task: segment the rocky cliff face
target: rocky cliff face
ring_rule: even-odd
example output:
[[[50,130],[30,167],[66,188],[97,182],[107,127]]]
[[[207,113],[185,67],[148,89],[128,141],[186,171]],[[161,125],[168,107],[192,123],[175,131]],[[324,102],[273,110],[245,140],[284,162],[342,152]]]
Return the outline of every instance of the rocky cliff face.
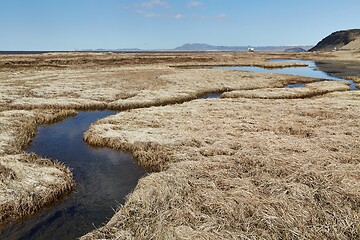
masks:
[[[310,51],[331,51],[335,49],[353,49],[351,43],[354,41],[358,41],[359,38],[360,40],[360,29],[352,29],[350,30],[344,30],[335,32],[331,34],[323,39],[314,47],[309,50]],[[350,48],[346,48],[348,44]]]

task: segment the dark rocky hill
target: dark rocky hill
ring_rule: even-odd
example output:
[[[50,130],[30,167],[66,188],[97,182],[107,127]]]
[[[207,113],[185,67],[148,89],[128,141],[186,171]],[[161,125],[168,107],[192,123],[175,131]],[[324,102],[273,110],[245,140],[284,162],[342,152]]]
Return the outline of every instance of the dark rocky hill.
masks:
[[[335,32],[331,34],[323,39],[314,47],[309,50],[310,51],[331,51],[335,49],[339,49],[360,38],[360,29],[352,29],[350,30],[344,30]]]

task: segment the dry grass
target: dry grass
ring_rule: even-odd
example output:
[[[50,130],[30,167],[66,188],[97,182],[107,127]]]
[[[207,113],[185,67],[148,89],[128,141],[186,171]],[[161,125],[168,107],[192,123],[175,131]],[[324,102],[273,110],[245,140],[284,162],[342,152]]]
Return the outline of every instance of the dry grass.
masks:
[[[82,239],[99,239],[103,238],[120,239],[307,239],[358,239],[360,235],[360,157],[360,92],[344,92],[313,99],[275,100],[229,99],[199,100],[179,105],[133,110],[103,119],[94,124],[84,137],[90,144],[133,150],[141,164],[155,166],[164,171],[143,178],[124,204],[106,226],[88,235]]]
[[[4,182],[5,181],[8,179],[15,179],[16,175],[14,171],[11,169],[4,166],[0,164],[0,181]]]
[[[78,112],[74,110],[61,110],[51,109],[49,110],[36,110],[34,111],[36,118],[36,122],[39,124],[51,124],[66,119],[66,118],[76,116]]]
[[[268,59],[260,58],[256,58],[256,57],[251,60],[250,58],[246,58],[246,61],[239,61],[235,64],[236,63],[230,64],[231,63],[223,64],[218,64],[214,65],[210,64],[206,64],[199,62],[197,64],[193,65],[174,65],[170,67],[174,67],[182,69],[205,69],[221,67],[231,67],[246,66],[259,67],[267,69],[291,68],[294,67],[305,67],[309,66],[307,64],[292,62],[270,62],[264,61]],[[274,59],[278,58],[279,57],[275,57]]]
[[[23,56],[0,56],[0,69],[5,68],[0,73],[0,105],[5,106],[9,109],[75,109],[79,110],[112,109],[121,110],[134,108],[164,105],[172,103],[179,103],[197,98],[205,93],[221,91],[281,87],[295,80],[294,76],[263,74],[229,71],[214,71],[210,69],[182,69],[169,67],[169,65],[179,66],[192,65],[252,65],[268,67],[292,66],[296,63],[276,63],[264,62],[268,58],[293,58],[301,55],[291,54],[284,55],[278,54],[210,53],[203,53],[185,54],[180,53],[176,54],[150,55],[118,54],[71,54]],[[46,62],[53,65],[60,64],[62,68],[41,66]],[[127,64],[119,64],[119,62],[127,60]],[[315,81],[304,77],[305,81]]]
[[[0,112],[0,155],[11,154],[17,154],[21,152],[29,144],[35,133],[36,129],[36,122],[34,116],[31,112],[20,110],[22,111],[6,111]]]
[[[356,83],[357,83],[357,88],[359,88],[360,90],[360,76],[349,76],[345,77],[346,79],[351,80]]]
[[[152,171],[158,171],[142,179],[126,202],[105,227],[87,235],[84,239],[102,238],[171,239],[310,239],[324,238],[353,239],[360,238],[359,147],[359,91],[345,91],[348,87],[340,83],[314,83],[316,79],[277,74],[254,73],[237,71],[218,71],[206,68],[188,68],[193,67],[222,65],[226,66],[249,65],[268,67],[283,67],[288,63],[266,63],[266,59],[277,58],[281,59],[360,60],[359,52],[341,52],[331,53],[271,54],[224,53],[98,54],[84,53],[0,56],[0,218],[3,222],[32,213],[48,202],[54,201],[73,188],[71,172],[61,164],[22,152],[34,136],[36,123],[51,123],[76,114],[75,110],[151,108],[127,111],[100,121],[91,127],[84,137],[91,144],[132,151],[141,164]],[[183,104],[163,107],[150,107],[179,103],[195,99],[206,93],[227,91],[231,94],[242,93],[250,97],[263,96],[281,99],[234,99],[198,100]],[[309,83],[300,91],[280,88],[298,82]],[[337,91],[310,99],[305,99],[318,93]],[[301,95],[304,99],[285,99]]]
[[[8,155],[0,156],[0,164],[6,168],[7,174],[1,174],[0,208],[0,227],[5,223],[15,220],[27,215],[32,214],[46,205],[59,199],[66,194],[73,190],[74,186],[71,171],[66,167],[52,160],[41,158],[32,154],[21,153],[23,154]]]
[[[223,98],[248,98],[271,99],[285,99],[306,98],[323,95],[327,93],[341,91],[345,91],[349,90],[349,86],[346,82],[330,81],[323,81],[319,82],[305,84],[304,87],[298,88],[266,88],[250,90],[234,91],[224,93],[220,96]]]
[[[59,117],[64,116],[65,112],[53,111],[53,116],[48,112],[34,114],[31,111],[4,111],[0,112],[0,210],[0,229],[4,224],[35,212],[45,205],[55,201],[72,190],[74,186],[71,170],[56,161],[42,158],[32,154],[23,153],[24,148],[29,144],[35,133],[36,127],[36,121],[47,122],[53,121]]]

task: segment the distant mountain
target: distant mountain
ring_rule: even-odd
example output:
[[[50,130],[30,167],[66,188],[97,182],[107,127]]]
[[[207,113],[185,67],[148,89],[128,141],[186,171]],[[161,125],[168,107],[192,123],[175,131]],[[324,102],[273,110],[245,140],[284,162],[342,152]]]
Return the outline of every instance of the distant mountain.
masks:
[[[203,50],[204,51],[211,49],[213,46],[207,44],[195,43],[187,43],[183,45],[174,49],[176,51],[194,51],[194,49],[197,49],[199,51]]]
[[[123,49],[83,49],[79,51],[84,52],[123,52],[121,51],[126,52],[130,52],[135,51],[133,52],[143,51],[143,50],[136,48],[125,48]]]
[[[256,46],[215,46],[203,43],[187,43],[183,45],[172,50],[177,51],[236,51],[243,52],[248,50],[248,48],[254,48],[256,52],[257,51],[264,52],[282,52],[286,50],[287,49],[297,47],[307,49],[311,48],[311,46]]]
[[[308,51],[303,48],[299,47],[293,47],[295,48],[290,48],[285,50],[284,52],[293,53],[305,52]]]
[[[351,29],[349,30],[343,30],[331,33],[331,34],[323,39],[314,47],[309,50],[310,51],[331,51],[335,49],[359,49],[360,47],[360,29]]]
[[[116,49],[113,51],[144,51],[142,49],[136,48],[126,48],[122,49]]]
[[[249,48],[247,47],[228,46],[215,46],[203,43],[187,43],[183,45],[172,50],[179,51],[245,51]]]

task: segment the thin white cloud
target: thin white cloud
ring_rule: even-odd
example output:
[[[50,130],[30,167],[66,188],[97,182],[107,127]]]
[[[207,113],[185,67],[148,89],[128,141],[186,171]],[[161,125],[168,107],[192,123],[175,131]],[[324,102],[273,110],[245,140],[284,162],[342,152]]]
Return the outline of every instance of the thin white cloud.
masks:
[[[178,20],[186,18],[185,17],[185,15],[181,14],[176,14],[175,17],[175,19],[179,19]]]
[[[168,0],[142,0],[144,1],[138,0],[140,1],[135,1],[131,3],[122,5],[123,9],[131,10],[132,13],[141,16],[145,18],[155,18],[170,19],[174,19],[179,20],[189,18],[189,19],[205,21],[221,21],[227,19],[227,15],[223,13],[219,13],[218,15],[200,15],[194,14],[187,16],[182,13],[171,12],[171,7]],[[192,9],[197,8],[202,8],[205,6],[201,1],[189,0],[185,6]]]
[[[167,9],[170,9],[171,7],[167,0],[149,0],[145,1],[136,1],[131,3],[119,5],[124,9],[129,10],[134,14],[139,15],[145,18],[159,18],[166,17],[166,13]]]
[[[160,14],[155,13],[149,12],[151,13],[145,13],[142,15],[146,18],[160,18],[163,16]]]
[[[151,1],[147,1],[141,2],[138,4],[137,5],[142,7],[145,8],[153,8],[158,7],[169,8],[170,6],[167,1],[163,0],[149,0]]]
[[[223,20],[227,18],[227,15],[223,13],[220,14],[219,13],[216,17],[215,15],[215,19],[219,20]]]
[[[142,15],[146,14],[146,12],[142,10],[138,9],[134,10],[133,9],[132,13],[140,15]]]
[[[223,13],[221,13],[215,16],[209,16],[193,14],[192,17],[195,19],[205,21],[222,21],[226,19],[227,19],[227,15]]]
[[[190,1],[187,5],[188,8],[199,8],[203,6],[203,3],[199,1]]]
[[[150,13],[146,13],[140,14],[145,18],[162,18],[169,19],[174,18],[172,19],[180,20],[185,18],[185,15],[181,14],[169,15],[153,13],[154,12],[148,12]]]
[[[134,10],[133,13],[141,16],[145,18],[156,18],[173,19],[180,20],[186,18],[186,16],[185,15],[180,13],[174,14],[165,14],[153,12],[146,11],[140,10]]]

